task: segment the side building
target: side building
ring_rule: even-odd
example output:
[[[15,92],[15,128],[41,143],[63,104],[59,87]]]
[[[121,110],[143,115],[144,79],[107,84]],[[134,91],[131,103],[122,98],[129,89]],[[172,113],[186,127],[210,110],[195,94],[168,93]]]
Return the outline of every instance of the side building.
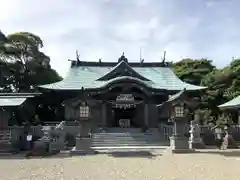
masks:
[[[175,94],[185,88],[188,91],[194,91],[206,88],[189,84],[182,81],[174,74],[171,68],[171,63],[163,62],[128,62],[128,59],[123,54],[118,60],[118,62],[89,62],[77,60],[71,62],[71,68],[67,76],[62,81],[55,83],[41,86],[45,91],[58,92],[63,92],[74,96],[63,101],[65,112],[65,121],[79,121],[83,120],[90,121],[93,128],[99,126],[105,128],[123,126],[121,127],[152,128],[157,127],[159,120],[169,117],[168,115],[163,113],[162,117],[160,117],[156,105],[160,104],[168,100],[169,95]]]

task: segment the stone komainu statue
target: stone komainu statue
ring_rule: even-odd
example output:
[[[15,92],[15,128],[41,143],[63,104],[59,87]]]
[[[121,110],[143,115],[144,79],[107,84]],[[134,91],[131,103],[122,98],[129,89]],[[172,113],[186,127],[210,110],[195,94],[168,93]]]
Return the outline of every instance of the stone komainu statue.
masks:
[[[64,143],[65,135],[63,131],[63,130],[65,126],[65,121],[62,121],[62,122],[54,127],[49,127],[43,128],[44,134],[44,136],[34,143],[34,147],[32,148],[31,152],[28,153],[28,155],[42,155],[51,154],[53,151],[54,150],[56,151],[64,149],[65,144]]]
[[[225,130],[225,136],[223,137],[223,141],[221,147],[221,149],[234,148],[232,149],[238,148],[238,147],[232,135],[230,134],[229,133],[227,128],[223,129]]]
[[[60,124],[56,125],[55,130],[63,130],[65,126],[66,122],[65,121],[61,121]]]

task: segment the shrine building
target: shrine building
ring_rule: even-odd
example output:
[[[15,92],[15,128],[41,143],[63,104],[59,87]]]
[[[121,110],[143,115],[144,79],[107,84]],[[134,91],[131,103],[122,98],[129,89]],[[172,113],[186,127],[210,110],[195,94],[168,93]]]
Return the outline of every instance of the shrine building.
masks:
[[[63,100],[64,114],[65,121],[80,121],[82,120],[91,122],[91,127],[101,127],[108,128],[121,126],[122,127],[143,128],[141,127],[156,128],[161,118],[168,118],[167,114],[160,116],[156,105],[163,103],[168,100],[169,95],[175,94],[184,89],[187,91],[194,91],[203,89],[206,87],[197,86],[186,83],[180,80],[174,73],[171,68],[171,63],[163,61],[161,62],[131,62],[123,55],[115,62],[103,62],[100,60],[97,62],[88,62],[79,60],[72,60],[70,69],[67,76],[62,81],[41,86],[44,91],[64,93],[69,95]]]

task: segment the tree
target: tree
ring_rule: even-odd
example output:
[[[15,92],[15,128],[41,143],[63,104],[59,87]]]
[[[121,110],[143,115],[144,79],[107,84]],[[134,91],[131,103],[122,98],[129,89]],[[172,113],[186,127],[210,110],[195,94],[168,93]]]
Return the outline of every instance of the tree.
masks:
[[[184,59],[174,64],[173,63],[173,67],[174,71],[179,78],[184,81],[195,85],[200,85],[201,83],[202,78],[208,74],[209,73],[213,71],[216,67],[212,65],[212,61],[205,59],[193,60],[195,59]]]
[[[3,87],[3,91],[12,91],[23,92],[36,91],[36,86],[38,85],[51,83],[59,81],[62,79],[55,70],[51,69],[50,62],[50,58],[39,50],[43,47],[43,42],[40,37],[34,34],[27,32],[19,32],[7,35],[6,37],[0,30],[0,60],[1,80],[0,86]]]
[[[198,97],[201,102],[202,106],[200,107],[204,108],[211,110],[211,116],[214,116],[216,120],[220,112],[217,106],[227,101],[232,99],[240,94],[240,59],[233,59],[229,66],[225,67],[221,69],[217,69],[213,64],[212,66],[212,61],[205,59],[194,60],[192,59],[184,59],[172,65],[176,74],[181,79],[186,82],[197,85],[209,87],[204,94],[200,94],[199,92],[195,92],[191,95],[194,97]]]

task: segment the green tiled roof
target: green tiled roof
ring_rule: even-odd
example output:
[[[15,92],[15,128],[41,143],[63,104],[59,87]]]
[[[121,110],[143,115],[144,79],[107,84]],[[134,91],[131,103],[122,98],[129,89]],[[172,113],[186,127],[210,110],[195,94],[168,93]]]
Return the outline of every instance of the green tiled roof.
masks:
[[[0,107],[7,106],[18,106],[22,104],[26,99],[27,98],[21,97],[10,97],[6,96],[4,97],[0,97]]]
[[[187,89],[184,89],[179,92],[169,97],[169,100],[168,98],[167,102],[171,102],[179,98],[183,95],[186,90]]]
[[[239,108],[240,106],[240,95],[235,98],[223,104],[218,106],[220,109],[223,109],[230,108],[228,109],[233,108]]]
[[[186,91],[186,89],[184,89],[182,90],[177,93],[170,96],[169,96],[168,100],[161,104],[157,105],[157,107],[161,107],[168,103],[172,102],[178,99],[179,98],[181,98],[182,94],[183,96]]]
[[[205,89],[205,87],[197,86],[186,83],[180,80],[173,72],[171,68],[167,67],[149,67],[151,66],[146,67],[142,66],[143,67],[131,67],[133,71],[146,78],[145,80],[139,79],[129,76],[116,77],[112,79],[104,81],[99,79],[117,67],[95,66],[89,66],[83,65],[85,66],[75,66],[71,67],[67,76],[61,81],[56,83],[44,85],[40,86],[40,87],[48,89],[61,90],[79,90],[83,87],[86,89],[90,89],[101,88],[108,85],[109,83],[120,80],[119,81],[127,79],[134,80],[144,84],[149,88],[166,90],[179,91],[185,88],[188,90],[196,90]],[[124,61],[119,63],[125,63]]]

